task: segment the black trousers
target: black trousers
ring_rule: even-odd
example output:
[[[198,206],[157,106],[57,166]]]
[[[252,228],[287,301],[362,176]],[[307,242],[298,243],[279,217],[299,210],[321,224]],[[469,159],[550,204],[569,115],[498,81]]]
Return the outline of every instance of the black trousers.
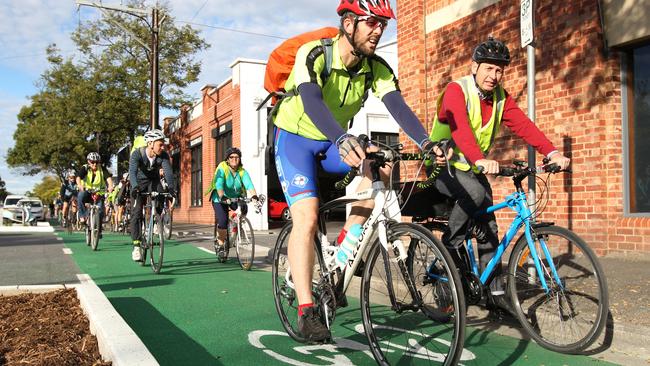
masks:
[[[443,242],[450,250],[455,252],[464,245],[468,226],[472,218],[479,229],[481,237],[476,240],[481,272],[494,254],[499,244],[497,223],[494,213],[487,214],[480,217],[474,217],[476,211],[493,205],[493,196],[491,187],[486,176],[482,174],[476,174],[471,171],[463,171],[450,167],[455,178],[451,177],[445,168],[436,182],[436,188],[442,193],[454,199],[456,202],[450,214],[448,228],[443,237]],[[495,273],[499,273],[501,269],[500,263],[495,269]]]
[[[132,196],[132,201],[130,226],[131,236],[132,240],[141,240],[143,215],[143,207],[146,197],[140,194],[135,194],[136,190],[131,190]],[[154,191],[159,192],[164,192],[160,180],[152,182],[147,181],[143,182],[138,182],[138,192],[150,192]],[[161,213],[163,203],[162,199],[156,199],[155,204],[156,211]]]

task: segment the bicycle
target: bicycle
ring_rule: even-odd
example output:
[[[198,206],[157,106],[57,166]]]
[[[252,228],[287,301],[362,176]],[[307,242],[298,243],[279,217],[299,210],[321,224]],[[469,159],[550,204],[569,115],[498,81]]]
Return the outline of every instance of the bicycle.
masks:
[[[608,291],[605,276],[596,256],[585,241],[572,231],[549,222],[537,222],[536,219],[543,211],[548,201],[548,181],[538,177],[539,173],[555,174],[561,172],[558,166],[545,160],[542,166],[535,168],[526,167],[523,162],[515,161],[514,166],[501,168],[498,176],[511,177],[516,190],[499,203],[476,213],[475,217],[507,208],[511,209],[517,213],[493,256],[482,273],[477,266],[472,241],[481,227],[470,221],[466,237],[467,262],[464,267],[470,269],[462,274],[466,299],[469,305],[477,304],[484,296],[485,291],[494,279],[493,271],[512,241],[523,227],[523,231],[516,240],[508,261],[507,273],[505,274],[506,288],[514,314],[525,330],[537,343],[550,350],[562,353],[579,353],[594,343],[605,326],[608,309]],[[538,201],[547,200],[534,211],[530,210],[522,183],[528,176],[534,176],[544,183]],[[438,217],[432,221],[422,224],[441,235],[446,229],[446,218]],[[579,309],[579,305],[586,305],[586,310]]]
[[[337,308],[349,306],[346,294],[355,275],[361,275],[360,302],[364,330],[373,356],[378,363],[384,365],[406,362],[456,364],[462,354],[465,328],[465,303],[459,276],[445,247],[424,227],[411,223],[401,223],[391,218],[400,213],[397,195],[387,190],[380,178],[379,169],[388,163],[403,160],[423,159],[422,155],[397,153],[389,150],[365,154],[371,160],[372,188],[327,202],[319,208],[318,231],[314,239],[316,263],[312,283],[313,303],[324,324],[330,329],[335,317]],[[369,199],[375,200],[374,209],[363,225],[356,252],[343,269],[339,270],[335,260],[338,247],[329,243],[325,218],[329,210],[346,204]],[[299,342],[308,342],[297,330],[296,317],[298,302],[288,260],[288,238],[294,222],[289,222],[281,230],[273,251],[272,273],[275,305],[284,329],[290,337]],[[424,275],[434,270],[440,275],[440,279],[431,279]],[[350,181],[349,173],[336,187],[339,188]],[[434,180],[441,169],[436,169],[430,178]]]
[[[91,246],[92,250],[96,251],[99,243],[100,227],[102,225],[101,218],[101,208],[99,204],[100,200],[103,199],[103,192],[96,190],[87,190],[87,191],[91,197],[91,203],[85,203],[87,210],[87,214],[85,224],[85,237],[86,245]]]
[[[230,198],[229,203],[236,206],[236,208],[231,208],[228,213],[228,225],[226,239],[223,246],[218,246],[215,234],[215,253],[219,262],[223,264],[227,260],[230,248],[233,242],[236,250],[238,261],[242,269],[247,271],[251,269],[254,260],[255,244],[254,234],[251,223],[246,216],[242,214],[240,204],[254,202],[251,198],[241,198]],[[265,195],[259,195],[255,207],[255,212],[259,214],[266,199]]]
[[[162,267],[164,251],[164,244],[165,238],[163,232],[163,227],[161,224],[161,219],[157,207],[154,207],[154,200],[166,199],[172,197],[172,193],[151,191],[153,192],[149,192],[139,193],[147,198],[145,205],[143,205],[143,226],[141,242],[139,246],[140,250],[141,266],[146,265],[147,251],[150,255],[149,262],[153,272],[159,274]],[[156,254],[156,247],[158,248]]]
[[[78,230],[78,216],[77,211],[76,196],[73,196],[68,203],[67,211],[66,216],[64,219],[64,227],[67,233],[71,234],[73,230]]]
[[[172,208],[175,203],[175,198],[172,197],[171,201],[167,199],[164,201],[163,208],[161,215],[161,220],[163,228],[164,235],[167,240],[171,239],[172,234],[173,218],[173,212]]]

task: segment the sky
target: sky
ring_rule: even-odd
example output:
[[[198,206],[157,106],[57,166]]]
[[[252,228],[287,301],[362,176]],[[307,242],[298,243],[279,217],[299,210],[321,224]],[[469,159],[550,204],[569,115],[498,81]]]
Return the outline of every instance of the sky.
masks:
[[[208,84],[220,84],[230,76],[231,69],[227,66],[238,58],[246,58],[266,60],[269,54],[283,39],[310,30],[325,26],[338,26],[336,10],[339,0],[295,0],[291,2],[283,0],[255,0],[251,1],[225,0],[168,0],[167,4],[178,27],[190,22],[194,28],[201,31],[201,36],[212,46],[195,57],[202,61],[202,71],[198,81],[187,88],[186,93],[198,99],[201,86]],[[22,106],[29,104],[29,97],[38,92],[37,82],[47,66],[45,49],[54,42],[66,58],[79,55],[70,36],[79,24],[99,17],[100,13],[98,9],[86,6],[77,7],[75,0],[1,0],[0,5],[0,80],[0,178],[5,181],[7,190],[15,194],[22,194],[41,181],[42,176],[26,176],[21,169],[10,169],[6,162],[7,150],[14,146],[13,135],[18,122],[16,117]],[[388,41],[395,38],[396,24],[392,21],[381,41]],[[103,5],[120,5],[127,2],[118,0],[103,0]],[[177,111],[161,110],[160,117],[176,115]],[[156,2],[147,0],[147,5],[153,6]],[[396,0],[390,0],[394,10]],[[217,28],[225,28],[239,31],[230,31]],[[265,34],[273,37],[251,34]]]

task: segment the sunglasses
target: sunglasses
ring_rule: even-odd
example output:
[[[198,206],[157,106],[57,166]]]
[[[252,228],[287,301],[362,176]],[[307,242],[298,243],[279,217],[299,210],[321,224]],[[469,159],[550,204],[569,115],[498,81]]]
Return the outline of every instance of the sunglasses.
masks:
[[[100,162],[98,161],[89,161],[90,164],[97,164]]]
[[[229,156],[228,159],[239,159],[240,157],[236,155],[232,155],[234,156]]]
[[[368,26],[374,30],[375,28],[379,27],[383,30],[387,28],[388,22],[387,20],[376,18],[378,17],[368,16],[362,16],[357,18],[360,21],[364,21]]]

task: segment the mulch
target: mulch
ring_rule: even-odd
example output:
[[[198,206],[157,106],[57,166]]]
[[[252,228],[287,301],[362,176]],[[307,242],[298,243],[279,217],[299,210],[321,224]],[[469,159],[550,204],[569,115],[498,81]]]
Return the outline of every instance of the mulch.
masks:
[[[90,333],[88,320],[81,308],[74,289],[67,289],[47,293],[37,294],[24,294],[13,296],[0,296],[0,365],[50,365],[54,366],[101,365],[111,365],[111,362],[102,361],[99,351],[96,337]]]

